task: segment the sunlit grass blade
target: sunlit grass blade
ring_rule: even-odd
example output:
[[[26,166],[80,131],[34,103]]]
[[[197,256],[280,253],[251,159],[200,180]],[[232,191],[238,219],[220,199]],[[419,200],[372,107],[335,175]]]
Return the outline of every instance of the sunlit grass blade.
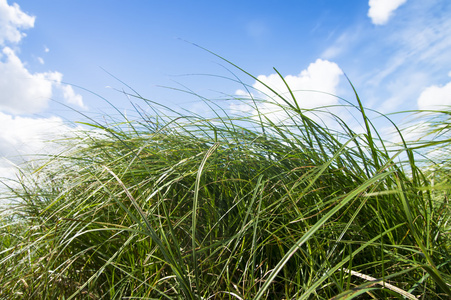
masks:
[[[449,204],[450,176],[449,127],[429,117],[430,136],[424,132],[422,140],[408,141],[403,129],[384,115],[365,108],[354,86],[350,85],[356,99],[338,106],[304,109],[302,104],[309,98],[298,99],[284,77],[276,70],[286,91],[279,91],[221,57],[216,56],[262,85],[268,94],[261,93],[234,74],[228,81],[238,84],[248,95],[229,95],[226,101],[208,99],[185,87],[172,89],[203,102],[204,113],[175,108],[147,99],[125,84],[126,90],[117,89],[132,105],[136,111],[125,114],[113,107],[116,113],[101,120],[82,112],[79,124],[85,129],[64,140],[64,152],[34,163],[36,168],[23,168],[20,179],[6,185],[9,191],[3,196],[11,202],[1,210],[0,223],[0,299],[242,299],[355,299],[368,296],[379,299],[398,297],[433,299],[448,299],[451,274],[451,212]],[[374,114],[387,121],[398,136],[399,144],[387,142],[371,117]],[[361,120],[363,133],[344,120]],[[243,104],[243,111],[230,109],[228,100]],[[440,120],[449,120],[450,113],[439,111]]]

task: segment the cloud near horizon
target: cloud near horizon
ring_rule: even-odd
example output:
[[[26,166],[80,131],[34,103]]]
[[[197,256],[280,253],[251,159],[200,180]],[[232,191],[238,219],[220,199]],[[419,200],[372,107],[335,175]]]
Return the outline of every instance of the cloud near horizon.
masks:
[[[369,8],[368,15],[371,19],[373,24],[378,25],[382,25],[386,24],[394,12],[398,8],[408,0],[369,0]]]
[[[41,112],[46,109],[51,98],[55,96],[55,92],[64,99],[67,103],[86,108],[81,95],[75,93],[71,85],[62,84],[63,75],[58,71],[38,72],[33,72],[28,69],[26,63],[22,62],[17,53],[20,52],[20,41],[27,35],[22,31],[34,27],[35,17],[24,13],[16,3],[9,5],[6,0],[0,0],[0,130],[0,178],[14,178],[16,171],[14,165],[18,165],[36,157],[35,155],[55,153],[59,149],[55,143],[49,143],[45,141],[60,137],[74,130],[65,124],[60,117],[39,118],[18,116],[25,114],[33,114]],[[49,52],[46,46],[44,51]]]
[[[420,110],[437,109],[435,110],[445,109],[449,110],[451,106],[451,81],[443,86],[435,85],[430,86],[423,90],[419,97],[417,101],[418,107]],[[448,75],[451,77],[451,71]]]
[[[16,175],[16,167],[20,167],[23,163],[36,158],[40,155],[58,154],[63,148],[53,141],[66,136],[74,135],[76,129],[67,126],[62,119],[58,117],[40,118],[35,118],[15,116],[0,112],[0,181],[6,178],[13,179]]]

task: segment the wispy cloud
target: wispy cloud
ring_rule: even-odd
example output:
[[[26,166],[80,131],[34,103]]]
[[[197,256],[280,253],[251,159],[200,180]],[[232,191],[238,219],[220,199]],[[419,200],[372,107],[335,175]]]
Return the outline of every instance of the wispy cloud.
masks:
[[[331,46],[328,47],[320,56],[325,59],[330,60],[334,59],[339,56],[346,53],[358,40],[361,36],[362,32],[361,27],[357,26],[352,29],[353,30],[346,31],[340,34],[338,38],[335,39]]]
[[[250,21],[246,26],[246,31],[247,35],[254,39],[259,39],[266,35],[269,31],[268,27],[264,21],[258,20],[253,20],[255,21]]]
[[[439,85],[444,83],[451,68],[451,57],[448,53],[451,48],[451,2],[443,0],[410,0],[405,2],[402,10],[397,11],[396,15],[391,15],[390,22],[383,26],[374,27],[364,22],[354,23],[337,38],[322,55],[326,58],[332,59],[340,64],[357,88],[365,104],[370,107],[386,113],[398,110],[417,108],[417,100],[420,95],[428,86]]]

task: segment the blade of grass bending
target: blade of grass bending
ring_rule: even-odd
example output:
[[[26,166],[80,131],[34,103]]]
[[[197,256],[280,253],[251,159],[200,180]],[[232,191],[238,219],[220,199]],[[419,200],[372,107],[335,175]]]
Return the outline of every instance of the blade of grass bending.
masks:
[[[193,205],[192,218],[192,247],[193,263],[195,272],[196,286],[199,292],[200,285],[199,278],[199,274],[197,262],[196,251],[196,236],[197,214],[198,198],[199,194],[200,182],[202,174],[203,169],[208,159],[219,146],[221,143],[217,142],[212,146],[211,146],[205,155],[199,167],[196,178],[194,193]]]
[[[330,160],[323,164],[319,170],[316,173],[314,177],[302,191],[299,196],[299,197],[303,197],[306,193],[308,193],[310,189],[315,183],[318,179],[326,170],[336,158],[340,157],[339,156],[344,150],[347,146],[347,145],[353,141],[358,137],[354,136],[340,147],[340,148],[334,155]],[[293,188],[300,184],[301,182],[300,180]],[[313,171],[312,174],[314,174]],[[303,179],[306,180],[308,179]]]
[[[176,258],[179,264],[183,266],[183,259],[182,257],[180,244],[171,221],[171,216],[167,208],[164,199],[161,203],[167,223],[173,242],[175,245],[175,251],[177,256]],[[164,230],[161,230],[162,233],[166,243],[168,244],[170,243],[167,238],[165,232],[164,234]],[[161,218],[159,218],[160,226],[160,228],[163,228],[163,225],[161,223]],[[161,197],[162,200],[165,197]],[[158,205],[158,209],[159,211],[159,207]]]
[[[255,297],[255,300],[260,299],[269,287],[269,286],[291,257],[313,234],[317,231],[339,210],[343,207],[349,202],[360,194],[364,192],[367,188],[379,180],[387,176],[390,172],[382,173],[375,176],[361,185],[356,189],[341,200],[341,202],[327,213],[304,234],[291,248],[278,263]]]
[[[235,242],[233,247],[230,251],[230,253],[234,253],[239,246],[246,232],[246,227],[249,226],[248,221],[249,216],[252,212],[252,209],[254,205],[255,199],[256,201],[258,195],[261,194],[264,189],[264,182],[262,182],[263,175],[260,175],[257,180],[253,193],[253,195],[248,205],[248,208],[245,216],[242,222],[242,225],[240,229],[237,233],[233,238]],[[258,220],[258,215],[256,215],[257,220],[250,220],[249,223],[254,222],[254,234],[252,246],[250,250],[252,256],[255,263],[255,253],[254,248],[256,236],[255,235],[256,227]],[[230,265],[233,258],[232,254],[227,260],[226,266]],[[248,272],[247,266],[242,277],[245,278]],[[258,207],[258,210],[260,210],[261,202],[260,200]],[[250,275],[253,277],[253,267]],[[236,264],[235,268],[239,267]],[[224,271],[224,269],[221,273],[221,276]]]
[[[326,265],[329,261],[335,251],[335,250],[345,234],[353,223],[355,219],[358,215],[361,210],[365,205],[367,203],[368,197],[363,197],[365,198],[359,205],[345,226],[338,238],[335,242],[334,245],[327,256],[324,262],[321,266],[320,271],[324,268],[326,267]]]
[[[187,42],[215,56],[236,68],[256,81],[261,84],[266,88],[273,93],[284,102],[292,109],[296,111],[296,107],[295,107],[281,95],[270,86],[269,85],[265,83],[257,77],[246,71],[242,68],[228,60],[221,56],[197,44],[186,41]]]
[[[369,125],[368,118],[365,113],[365,110],[356,90],[354,86],[345,73],[346,78],[348,82],[352,88],[358,102],[360,110],[361,113],[364,121],[367,133],[366,137],[368,142],[369,147],[370,147],[373,159],[376,169],[379,169],[379,161],[378,157],[374,143],[371,132],[371,129]],[[368,174],[369,177],[372,174]]]
[[[266,133],[265,127],[262,120],[262,114],[256,102],[256,100],[250,91],[247,84],[246,84],[234,73],[227,68],[223,66],[225,69],[235,77],[236,81],[242,85],[250,99],[252,100],[253,106],[253,107],[255,110],[259,120],[259,124],[263,134],[264,136]]]
[[[144,213],[136,201],[130,193],[127,188],[118,176],[112,171],[108,167],[104,166],[104,169],[114,177],[121,186],[128,197],[142,218],[145,223],[146,228],[152,239],[158,246],[168,263],[170,267],[180,281],[182,288],[190,299],[196,299],[190,287],[189,281],[185,278],[183,270],[180,269],[177,263],[172,256],[167,253],[167,251],[159,237],[157,235],[154,229],[153,229]]]
[[[407,200],[405,193],[405,188],[403,184],[400,180],[398,176],[396,176],[397,183],[400,189],[400,195],[401,199],[407,218],[407,223],[413,235],[415,240],[420,248],[426,259],[429,265],[421,265],[426,271],[442,289],[445,293],[451,296],[451,291],[447,284],[443,279],[435,265],[432,259],[423,243],[418,233],[413,219],[410,205]]]
[[[260,191],[260,194],[263,190],[264,184],[265,183],[261,184],[263,176],[261,173],[258,178],[253,193],[252,197],[250,201],[247,205],[248,205],[248,208],[244,217],[241,228],[238,233],[244,232],[245,227],[249,224],[246,223],[249,221],[247,221],[252,212],[252,209],[255,201]],[[239,243],[237,240],[237,244]],[[236,247],[237,246],[235,246],[234,251]]]
[[[133,240],[134,236],[131,236],[120,248],[119,250],[114,253],[102,267],[98,270],[85,282],[79,287],[77,291],[70,296],[67,300],[70,300],[77,296],[85,287],[102,273],[106,267],[112,263],[114,259],[118,256],[127,245]]]
[[[260,214],[263,195],[263,191],[265,183],[263,182],[261,185],[260,200],[259,200],[256,214],[254,222],[254,224],[251,251],[251,260],[252,258],[251,267],[251,274],[250,272],[251,277],[250,281],[253,282],[255,281],[255,274],[256,256],[257,248],[256,250],[257,232]],[[260,185],[260,183],[262,176],[262,174],[259,178],[258,182]]]
[[[294,102],[299,114],[301,111],[301,110],[299,106],[295,96],[290,87],[283,76],[280,73],[276,68],[273,68],[274,70],[279,76],[285,85],[289,92]]]
[[[340,269],[354,257],[363,250],[370,245],[374,243],[379,239],[392,231],[396,230],[400,227],[405,226],[405,223],[401,223],[381,233],[377,236],[370,240],[366,242],[348,256],[338,263],[336,265],[326,272],[325,272],[323,276],[311,286],[298,298],[299,300],[308,299],[311,293],[315,291],[317,287],[321,285],[330,275]]]

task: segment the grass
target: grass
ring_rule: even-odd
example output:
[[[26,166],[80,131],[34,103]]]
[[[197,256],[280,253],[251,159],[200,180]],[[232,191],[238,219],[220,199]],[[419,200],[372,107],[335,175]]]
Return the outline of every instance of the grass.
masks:
[[[387,146],[367,115],[356,92],[355,105],[346,105],[360,115],[365,132],[356,134],[342,119],[330,113],[340,131],[314,121],[314,111],[306,112],[299,107],[288,86],[289,98],[277,93],[279,110],[286,116],[285,122],[276,122],[269,115],[258,112],[256,116],[234,115],[205,99],[215,117],[204,117],[191,113],[179,114],[169,110],[156,110],[157,105],[135,93],[127,95],[148,105],[154,115],[137,108],[135,121],[123,115],[110,122],[83,122],[91,128],[64,142],[68,150],[47,160],[37,169],[25,172],[10,190],[10,204],[2,213],[0,229],[0,299],[366,299],[450,299],[450,214],[447,164],[433,166],[426,150],[446,150],[449,144],[447,123],[449,112],[435,112],[443,121],[434,125],[429,132],[438,136],[413,143],[404,142],[396,148]],[[244,98],[245,103],[256,108],[261,100]]]

